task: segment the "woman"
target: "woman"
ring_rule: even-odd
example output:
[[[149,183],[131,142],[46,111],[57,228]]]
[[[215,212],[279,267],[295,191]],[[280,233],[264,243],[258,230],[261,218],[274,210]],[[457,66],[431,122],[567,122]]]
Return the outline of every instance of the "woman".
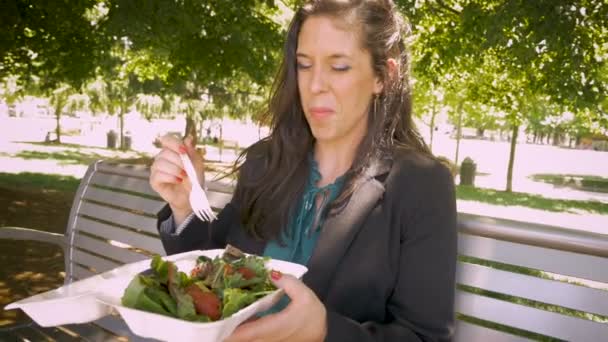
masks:
[[[159,214],[159,229],[167,254],[196,249],[222,248],[229,243],[247,252],[305,264],[309,269],[301,281],[287,275],[271,273],[276,285],[284,289],[291,302],[283,309],[241,326],[229,337],[228,341],[449,341],[453,328],[453,309],[456,254],[456,216],[453,181],[450,172],[433,157],[415,129],[411,117],[411,94],[408,81],[408,59],[405,49],[406,27],[391,0],[318,0],[309,2],[296,12],[288,33],[282,65],[268,106],[272,121],[270,136],[244,151],[245,160],[238,169],[238,182],[232,201],[221,211],[217,220],[210,224],[193,217],[188,201],[189,182],[185,177],[178,153],[189,153],[202,179],[204,165],[187,138],[184,144],[172,137],[162,138],[163,148],[152,166],[150,184],[169,204]]]

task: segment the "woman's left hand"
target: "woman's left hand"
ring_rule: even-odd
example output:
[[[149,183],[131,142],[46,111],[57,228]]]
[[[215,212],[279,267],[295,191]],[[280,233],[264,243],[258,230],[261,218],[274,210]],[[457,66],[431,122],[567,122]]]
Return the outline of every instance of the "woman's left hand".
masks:
[[[277,341],[324,341],[326,333],[326,309],[314,292],[298,279],[289,275],[282,275],[278,272],[272,270],[271,277],[276,286],[283,289],[291,301],[285,309],[275,314],[270,314],[259,319],[242,324],[224,342],[266,341],[270,342]]]

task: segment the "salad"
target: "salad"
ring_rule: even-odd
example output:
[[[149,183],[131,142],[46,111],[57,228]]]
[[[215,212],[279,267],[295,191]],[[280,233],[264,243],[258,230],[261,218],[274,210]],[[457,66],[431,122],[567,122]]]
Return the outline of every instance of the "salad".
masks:
[[[196,266],[187,274],[178,270],[176,264],[163,260],[158,254],[153,257],[151,263],[151,269],[135,276],[124,291],[121,301],[124,306],[137,309],[195,322],[213,322],[229,317],[258,299],[277,290],[269,278],[269,273],[265,266],[265,262],[270,259],[257,256],[248,256],[239,250],[229,245],[221,257],[209,258],[205,256],[199,256],[196,261]]]

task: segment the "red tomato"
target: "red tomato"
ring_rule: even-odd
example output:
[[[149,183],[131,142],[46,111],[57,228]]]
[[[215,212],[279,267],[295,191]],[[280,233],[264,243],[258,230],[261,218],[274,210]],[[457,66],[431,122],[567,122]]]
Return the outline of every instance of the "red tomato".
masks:
[[[196,285],[193,284],[186,288],[186,293],[192,297],[194,306],[197,313],[199,314],[208,316],[211,320],[215,321],[221,318],[221,313],[221,303],[217,296],[212,292],[206,292]]]
[[[256,276],[255,272],[250,269],[246,267],[242,267],[238,269],[236,271],[242,275],[244,279],[248,280]]]

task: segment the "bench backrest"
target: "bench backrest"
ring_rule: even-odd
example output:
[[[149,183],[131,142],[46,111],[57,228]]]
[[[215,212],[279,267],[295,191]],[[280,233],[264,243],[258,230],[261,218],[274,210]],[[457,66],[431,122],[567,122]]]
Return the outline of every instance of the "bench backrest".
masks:
[[[463,214],[459,214],[459,261],[458,265],[456,307],[460,320],[457,330],[457,340],[509,341],[517,339],[513,334],[542,340],[541,335],[567,341],[608,341],[608,236],[556,227]]]
[[[69,218],[66,236],[68,246],[66,258],[66,282],[70,282],[112,269],[123,264],[137,261],[148,258],[154,254],[165,255],[156,227],[156,214],[165,204],[149,184],[149,168],[142,165],[130,165],[99,161],[91,165],[83,178],[75,197]],[[208,192],[210,202],[216,211],[224,206],[231,198],[231,187],[221,183],[211,183]]]
[[[458,318],[456,341],[515,341],[533,337],[530,333],[553,337],[561,340],[594,341],[606,340],[608,333],[608,236],[584,232],[576,232],[560,228],[463,214],[459,214],[459,255],[456,296],[456,307]],[[116,267],[122,264],[145,259],[154,253],[165,254],[157,234],[155,214],[165,205],[148,183],[148,167],[98,162],[89,167],[75,197],[66,234],[69,246],[66,258],[67,271],[66,282],[84,278]],[[232,185],[210,181],[208,195],[211,205],[216,211],[224,207],[231,197]],[[567,283],[560,280],[565,277],[580,278],[577,283]]]

